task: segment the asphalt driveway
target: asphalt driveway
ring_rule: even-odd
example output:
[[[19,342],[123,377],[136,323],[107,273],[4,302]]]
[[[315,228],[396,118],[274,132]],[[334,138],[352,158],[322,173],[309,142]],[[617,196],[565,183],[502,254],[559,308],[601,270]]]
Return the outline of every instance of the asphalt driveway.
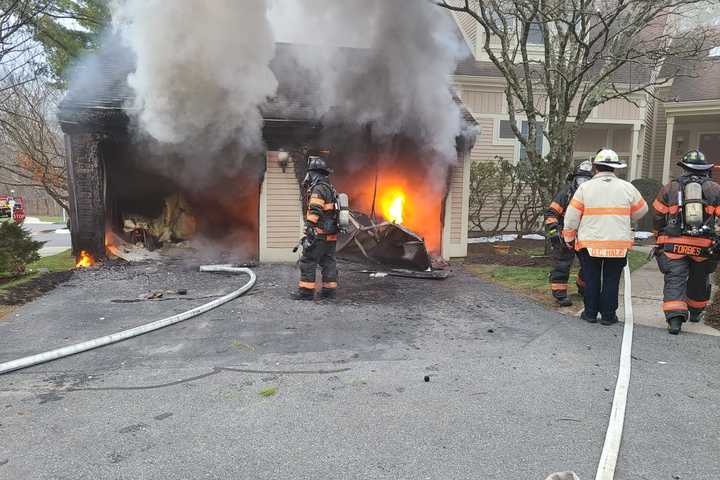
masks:
[[[204,478],[304,479],[370,478],[391,479],[541,479],[558,470],[575,470],[582,480],[593,478],[608,419],[616,375],[622,326],[604,327],[552,312],[473,277],[458,268],[447,281],[425,281],[390,277],[372,278],[344,266],[340,297],[335,303],[294,302],[286,298],[298,275],[291,266],[259,266],[257,285],[248,295],[196,319],[108,347],[0,377],[0,435],[9,441],[0,442],[0,478],[71,479]],[[720,441],[720,371],[720,348],[715,337],[688,334],[673,338],[657,328],[637,327],[627,425],[616,479],[714,479],[720,477],[716,448]],[[193,264],[172,263],[80,271],[67,283],[0,322],[0,362],[138,325],[190,308],[245,282],[244,278],[200,273]],[[167,294],[163,300],[138,301],[147,291],[189,289],[185,297]],[[266,388],[277,388],[275,395],[260,395]]]

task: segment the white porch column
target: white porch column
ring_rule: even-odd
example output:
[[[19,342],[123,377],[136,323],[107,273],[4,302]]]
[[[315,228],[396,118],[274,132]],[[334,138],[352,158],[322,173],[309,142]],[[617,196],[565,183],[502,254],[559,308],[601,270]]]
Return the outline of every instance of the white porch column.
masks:
[[[630,174],[629,179],[630,181],[634,180],[638,178],[642,175],[641,163],[641,159],[639,154],[639,150],[641,126],[640,124],[634,124],[632,127],[632,138]]]
[[[603,148],[615,149],[613,143],[614,145],[614,130],[613,128],[610,124],[607,128],[606,133],[606,138],[605,147]]]
[[[670,167],[672,154],[673,140],[675,118],[670,115],[667,119],[667,125],[665,143],[664,158],[662,179],[662,183],[665,184],[670,180]]]

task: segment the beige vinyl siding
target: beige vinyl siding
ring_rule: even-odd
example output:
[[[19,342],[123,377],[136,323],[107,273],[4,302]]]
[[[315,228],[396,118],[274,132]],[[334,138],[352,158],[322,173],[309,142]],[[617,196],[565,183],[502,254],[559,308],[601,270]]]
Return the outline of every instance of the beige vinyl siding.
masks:
[[[454,16],[472,52],[474,52],[477,44],[478,28],[476,20],[471,15],[464,13],[454,12]],[[450,3],[460,4],[455,0],[451,0]]]
[[[511,143],[494,144],[494,127],[495,119],[485,117],[477,118],[480,134],[476,140],[476,144],[471,152],[470,157],[471,161],[482,161],[486,162],[493,161],[497,161],[496,157],[501,157],[511,162],[515,162],[515,140],[510,140]]]
[[[442,242],[442,256],[447,259],[467,256],[468,213],[470,169],[470,160],[468,154],[460,154],[456,165],[452,166],[449,172],[448,194],[445,203]]]
[[[466,87],[462,89],[461,95],[463,102],[470,112],[478,112],[482,114],[496,114],[504,112],[505,104],[505,97],[502,92],[482,91]]]
[[[448,201],[450,204],[450,218],[445,220],[450,220],[450,242],[454,244],[460,244],[462,240],[463,212],[463,179],[465,164],[462,162],[458,165],[451,167],[450,174],[450,179]]]
[[[640,108],[632,103],[624,99],[614,99],[600,105],[595,109],[593,116],[601,119],[624,120],[641,120],[642,113]]]
[[[271,248],[283,248],[292,249],[298,240],[302,224],[302,216],[299,186],[296,179],[294,163],[290,162],[284,173],[278,162],[276,152],[269,152],[267,156],[267,166],[265,182],[266,194],[266,209],[265,213],[266,231],[266,247]]]

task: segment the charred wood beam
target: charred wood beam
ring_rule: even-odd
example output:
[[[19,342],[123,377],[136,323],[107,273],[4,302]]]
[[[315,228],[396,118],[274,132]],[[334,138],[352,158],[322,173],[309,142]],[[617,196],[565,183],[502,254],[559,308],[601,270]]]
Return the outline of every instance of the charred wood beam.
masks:
[[[86,133],[66,135],[65,141],[66,147],[66,158],[68,170],[68,188],[70,195],[71,236],[73,252],[77,256],[81,250],[85,250],[97,259],[104,258],[105,254],[104,240],[105,230],[105,172],[100,150],[100,135]]]

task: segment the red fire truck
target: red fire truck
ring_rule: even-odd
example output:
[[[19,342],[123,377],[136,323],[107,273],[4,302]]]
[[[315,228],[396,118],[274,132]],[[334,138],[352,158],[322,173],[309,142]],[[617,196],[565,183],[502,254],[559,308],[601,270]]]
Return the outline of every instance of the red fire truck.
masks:
[[[18,196],[0,195],[0,218],[12,218],[17,223],[22,223],[25,219],[25,214],[24,201],[22,197]]]

